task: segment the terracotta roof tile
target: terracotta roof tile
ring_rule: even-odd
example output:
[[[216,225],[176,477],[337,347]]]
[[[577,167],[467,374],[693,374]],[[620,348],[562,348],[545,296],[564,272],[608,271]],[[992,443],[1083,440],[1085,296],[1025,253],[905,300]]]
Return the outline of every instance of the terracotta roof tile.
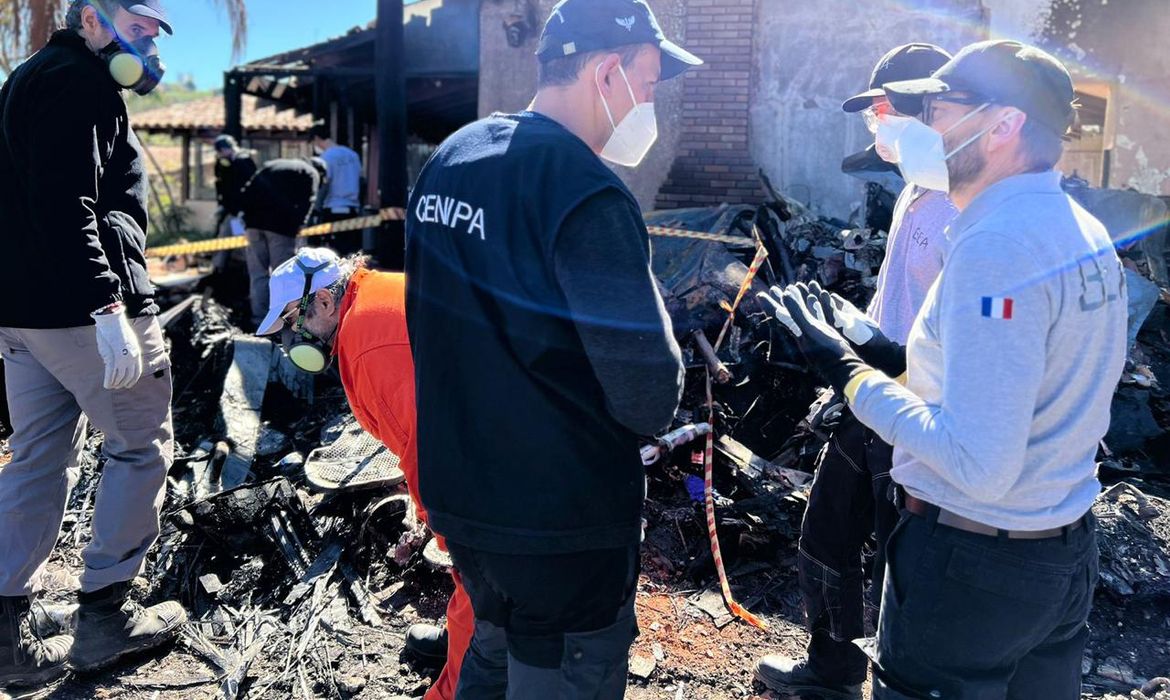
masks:
[[[214,96],[158,108],[131,115],[131,123],[136,130],[153,132],[197,130],[219,132],[225,128],[225,109],[223,96]],[[242,117],[244,131],[270,131],[296,133],[307,133],[314,123],[311,114],[298,115],[292,110],[277,111],[273,106],[259,106],[259,98],[245,94],[242,99],[243,112]]]

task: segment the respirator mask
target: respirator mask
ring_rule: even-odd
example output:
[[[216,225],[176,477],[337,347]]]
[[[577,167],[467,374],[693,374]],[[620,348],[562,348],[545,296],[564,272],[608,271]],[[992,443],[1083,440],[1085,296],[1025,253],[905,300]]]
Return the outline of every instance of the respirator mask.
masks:
[[[297,318],[291,329],[287,327],[282,331],[282,345],[286,354],[295,367],[310,374],[320,374],[326,371],[332,363],[333,359],[331,345],[304,328],[309,308],[315,295],[311,288],[313,275],[332,264],[332,260],[312,268],[306,266],[298,259],[297,264],[305,274],[304,292],[297,308]]]
[[[162,61],[158,48],[153,38],[147,37],[131,42],[124,40],[111,25],[107,25],[114,35],[114,39],[97,54],[105,60],[110,75],[119,86],[144,96],[154,90],[162,81],[166,68]]]

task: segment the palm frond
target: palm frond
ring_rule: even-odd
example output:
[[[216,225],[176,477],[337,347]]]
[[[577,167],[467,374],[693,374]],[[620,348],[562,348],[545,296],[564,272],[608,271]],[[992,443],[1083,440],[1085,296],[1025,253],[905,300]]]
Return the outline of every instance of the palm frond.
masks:
[[[243,55],[246,45],[248,26],[248,17],[246,5],[246,0],[214,0],[215,5],[224,10],[228,18],[232,33],[232,62],[237,62]]]

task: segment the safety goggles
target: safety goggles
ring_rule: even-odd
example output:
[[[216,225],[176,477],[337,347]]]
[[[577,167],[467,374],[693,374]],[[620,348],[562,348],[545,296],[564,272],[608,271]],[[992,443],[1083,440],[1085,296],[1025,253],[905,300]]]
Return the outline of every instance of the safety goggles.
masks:
[[[882,117],[897,114],[897,110],[887,101],[872,105],[862,110],[861,114],[870,133],[876,134]]]

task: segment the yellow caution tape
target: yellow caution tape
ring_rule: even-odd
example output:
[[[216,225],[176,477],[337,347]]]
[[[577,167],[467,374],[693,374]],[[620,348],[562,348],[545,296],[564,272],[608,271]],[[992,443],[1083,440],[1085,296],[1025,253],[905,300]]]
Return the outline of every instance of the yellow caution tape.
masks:
[[[387,208],[374,215],[353,218],[330,223],[311,226],[302,229],[298,235],[302,237],[311,237],[351,231],[356,231],[379,226],[385,221],[401,221],[405,219],[405,211],[400,208]],[[246,236],[234,236],[151,248],[145,251],[146,257],[168,257],[172,256],[202,254],[238,249],[247,247],[248,243]]]
[[[733,245],[754,246],[756,242],[751,238],[744,236],[734,236],[656,226],[647,226],[650,235],[662,237],[684,238],[724,243]]]
[[[154,258],[186,255],[205,254],[238,249],[247,247],[248,242],[245,236],[233,236],[150,248],[145,251],[145,256]],[[405,219],[405,211],[400,208],[387,208],[375,215],[365,216],[303,228],[298,235],[302,237],[310,237],[377,227],[387,221],[401,221]],[[648,232],[653,236],[692,239],[736,245],[750,246],[756,244],[751,238],[743,236],[734,236],[657,226],[647,226]]]

